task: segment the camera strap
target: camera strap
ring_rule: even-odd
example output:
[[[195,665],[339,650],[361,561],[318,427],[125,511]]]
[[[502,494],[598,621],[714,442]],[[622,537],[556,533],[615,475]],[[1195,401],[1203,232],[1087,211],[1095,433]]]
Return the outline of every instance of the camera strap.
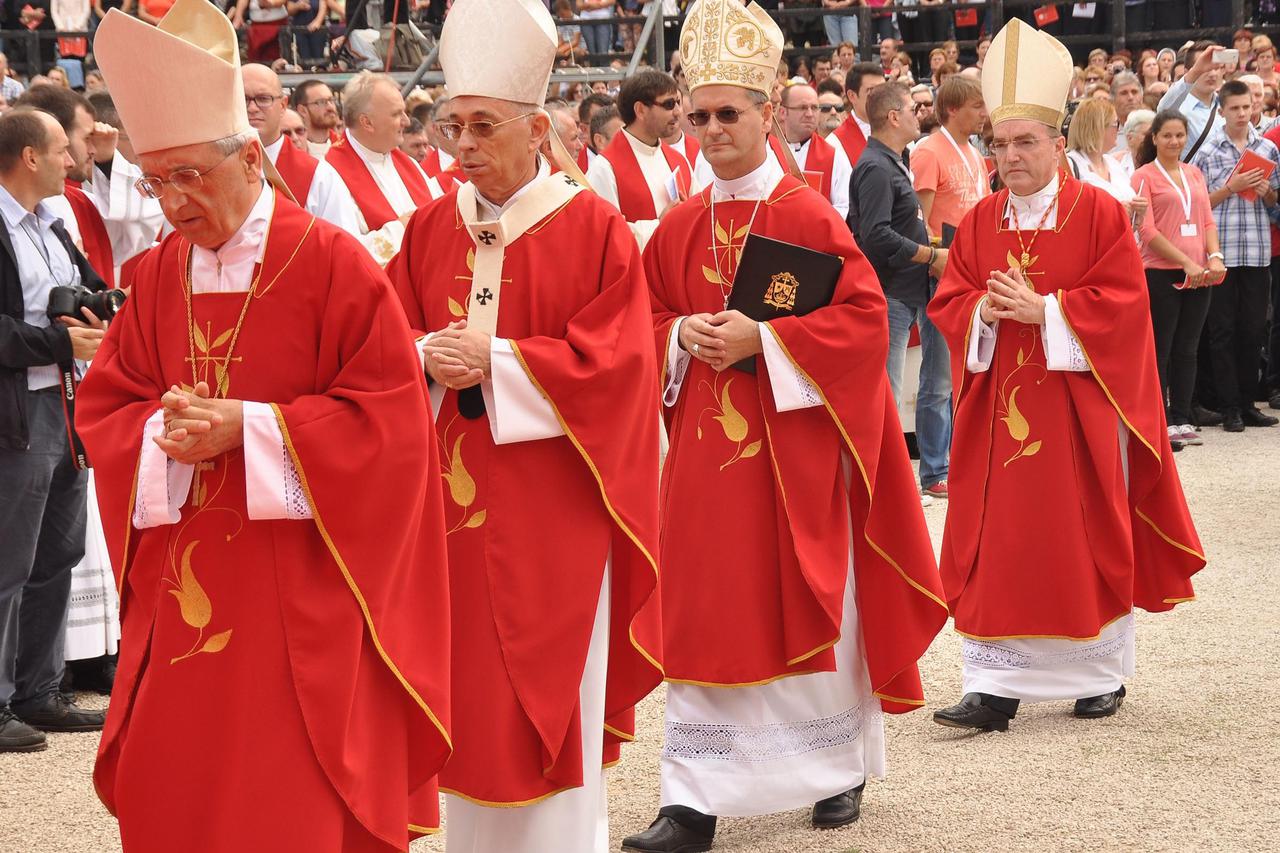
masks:
[[[74,427],[75,399],[78,382],[75,373],[74,361],[68,364],[59,364],[60,378],[60,393],[65,419],[68,442],[71,452],[73,464],[77,470],[85,470],[91,467],[83,444]]]

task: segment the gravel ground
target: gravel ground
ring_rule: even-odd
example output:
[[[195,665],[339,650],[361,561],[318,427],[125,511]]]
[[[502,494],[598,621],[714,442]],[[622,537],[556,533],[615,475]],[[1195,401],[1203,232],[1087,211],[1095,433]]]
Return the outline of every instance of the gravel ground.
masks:
[[[1280,848],[1280,799],[1274,779],[1280,771],[1280,642],[1276,575],[1280,560],[1280,436],[1280,428],[1233,435],[1206,429],[1206,447],[1189,448],[1176,458],[1211,564],[1197,582],[1198,600],[1165,615],[1139,614],[1137,674],[1119,716],[1098,722],[1073,720],[1068,702],[1027,706],[1006,734],[965,735],[933,725],[926,710],[891,718],[887,722],[889,779],[868,786],[861,819],[853,828],[825,833],[808,829],[806,811],[721,822],[715,850],[724,853],[822,852],[827,853],[947,853],[1115,851],[1268,851]],[[48,751],[27,755],[0,755],[0,853],[109,853],[120,849],[114,823],[93,795],[90,778],[96,735],[52,735]],[[657,806],[662,697],[659,691],[639,708],[640,737],[609,776],[613,849],[622,836],[647,826]],[[958,698],[960,675],[958,638],[947,628],[921,662],[930,708],[948,704]],[[926,509],[936,546],[941,535],[945,502]],[[415,843],[413,853],[444,851],[441,838]],[[545,853],[558,853],[550,840]]]

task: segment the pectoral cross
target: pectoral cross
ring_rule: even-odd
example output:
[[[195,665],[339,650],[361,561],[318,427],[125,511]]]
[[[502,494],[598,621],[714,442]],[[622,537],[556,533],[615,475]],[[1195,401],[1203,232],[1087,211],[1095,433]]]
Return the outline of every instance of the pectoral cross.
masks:
[[[1021,252],[1020,256],[1016,259],[1011,251],[1007,253],[1007,262],[1010,268],[1017,268],[1023,277],[1027,284],[1034,292],[1038,292],[1031,277],[1034,276],[1043,276],[1044,272],[1031,272],[1029,268],[1037,262],[1039,256],[1032,256],[1026,251]]]
[[[211,460],[196,463],[194,467],[194,472],[190,496],[191,505],[195,508],[201,507],[203,503],[205,489],[203,486],[203,472],[213,472],[216,468],[216,463]]]

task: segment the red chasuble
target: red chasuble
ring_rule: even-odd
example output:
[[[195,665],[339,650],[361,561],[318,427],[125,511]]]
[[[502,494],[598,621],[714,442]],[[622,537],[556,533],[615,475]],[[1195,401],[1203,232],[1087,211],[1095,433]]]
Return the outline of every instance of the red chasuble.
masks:
[[[553,407],[566,436],[495,446],[487,418],[460,418],[455,391],[446,391],[436,419],[446,496],[453,635],[454,755],[440,778],[443,789],[485,804],[524,805],[582,783],[579,693],[606,559],[613,560],[605,739],[606,759],[617,758],[619,741],[633,739],[632,708],[660,682],[661,631],[656,586],[658,421],[657,377],[650,350],[648,298],[635,239],[616,210],[593,194],[583,191],[506,247],[497,334],[511,340],[526,374]],[[420,331],[441,329],[465,315],[474,258],[473,243],[451,197],[421,209],[410,222],[401,250],[388,269],[413,328]],[[575,246],[571,264],[565,264],[567,246]]]
[[[275,166],[299,205],[305,206],[319,161],[308,153],[299,149],[286,139],[280,149]]]
[[[245,293],[203,293],[191,299],[195,331],[189,337],[184,292],[191,246],[176,233],[144,255],[129,298],[83,382],[76,425],[94,458],[99,503],[121,592],[123,635],[117,680],[93,778],[98,795],[119,820],[124,847],[130,851],[404,851],[412,835],[433,831],[438,825],[435,775],[448,756],[448,595],[435,444],[422,373],[400,308],[384,276],[352,237],[278,196],[255,291],[237,337]],[[242,448],[203,464],[178,523],[137,530],[132,525],[143,424],[169,386],[193,381],[192,352],[196,377],[224,387],[228,398],[271,402],[301,487],[288,500],[312,512],[311,520],[249,520]]]
[[[946,620],[942,589],[884,365],[888,343],[887,308],[878,280],[830,203],[795,178],[784,177],[768,200],[716,202],[713,223],[709,189],[667,214],[645,251],[645,265],[652,291],[657,354],[664,365],[676,317],[722,310],[748,231],[846,258],[833,303],[808,315],[771,321],[770,330],[796,367],[817,387],[825,405],[782,413],[776,412],[768,371],[759,357],[755,376],[731,368],[720,373],[692,359],[676,405],[668,411],[671,445],[662,480],[662,551],[665,666],[670,680],[713,686],[748,686],[795,674],[835,669],[832,647],[839,639],[850,549],[853,553],[857,602],[872,687],[887,711],[902,712],[924,704],[916,663]]]
[[[369,230],[377,230],[398,217],[378,186],[367,166],[356,151],[344,139],[334,144],[327,153],[326,160],[336,169],[353,196]],[[433,199],[428,186],[413,160],[398,149],[392,149],[390,154],[394,168],[403,181],[415,205],[420,207]]]
[[[861,154],[868,141],[851,113],[832,133],[843,147],[851,165],[856,165]]]
[[[428,177],[436,178],[442,173],[442,168],[439,149],[433,146],[427,148],[427,152],[419,164]]]
[[[81,238],[82,252],[94,270],[111,287],[116,287],[113,248],[101,214],[90,198],[81,190],[79,183],[67,180],[64,185],[64,194],[75,217]]]
[[[1194,597],[1190,577],[1206,563],[1183,494],[1169,446],[1141,260],[1124,210],[1107,194],[1063,174],[1055,229],[1015,232],[1003,226],[1007,190],[985,198],[961,221],[943,280],[928,312],[950,346],[956,392],[949,506],[941,560],[942,576],[958,632],[980,638],[1045,637],[1087,639],[1135,606],[1159,612]],[[1056,294],[1064,317],[1083,348],[1089,372],[1047,371],[1042,328],[1001,320],[990,370],[975,374],[965,369],[970,329],[990,271],[1014,266],[1023,253],[1020,235],[1029,255],[1028,281],[1040,294]],[[1123,453],[1119,431],[1125,429]]]
[[[619,209],[627,222],[658,219],[651,190],[624,130],[620,130],[600,153],[612,166],[618,191]],[[691,185],[691,168],[681,153],[663,142],[661,149],[667,164],[677,176],[676,180],[682,199],[689,193]]]

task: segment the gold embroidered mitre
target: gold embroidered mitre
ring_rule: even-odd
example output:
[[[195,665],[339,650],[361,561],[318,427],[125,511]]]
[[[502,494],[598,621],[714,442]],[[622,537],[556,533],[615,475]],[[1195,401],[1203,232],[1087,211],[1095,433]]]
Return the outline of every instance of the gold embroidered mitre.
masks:
[[[983,96],[993,125],[1009,120],[1033,120],[1060,130],[1064,119],[1066,104],[1074,74],[1072,58],[1065,46],[1055,38],[1015,18],[1009,21],[992,42],[982,69]]]
[[[733,85],[770,95],[783,54],[784,37],[779,27],[760,6],[753,2],[746,6],[736,0],[698,0],[689,11],[681,32],[680,45],[683,67],[690,91],[706,85]]]

